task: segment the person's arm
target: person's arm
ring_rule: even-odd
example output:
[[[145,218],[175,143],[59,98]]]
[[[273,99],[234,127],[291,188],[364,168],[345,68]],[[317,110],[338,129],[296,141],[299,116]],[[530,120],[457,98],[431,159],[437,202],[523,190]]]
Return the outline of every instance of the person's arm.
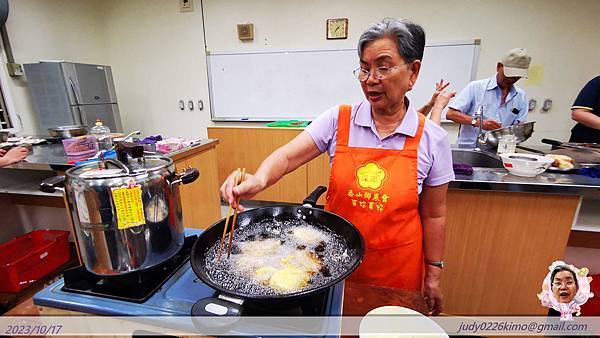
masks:
[[[471,82],[464,88],[459,92],[449,105],[449,109],[446,114],[446,118],[457,123],[462,124],[466,124],[471,125],[473,117],[465,113],[470,111],[473,104],[473,90],[474,84]]]
[[[473,125],[472,123],[473,117],[469,115],[463,113],[450,107],[446,114],[446,118],[460,124]],[[502,125],[497,121],[493,119],[483,119],[483,125],[482,130],[494,130],[502,127]],[[478,120],[474,127],[478,128],[480,122]]]
[[[25,159],[28,155],[28,151],[26,148],[22,147],[15,147],[13,148],[12,148],[0,157],[0,167],[4,167],[21,161]]]
[[[473,120],[473,117],[453,108],[449,108],[449,109],[446,114],[446,118],[457,123],[471,125],[471,121]]]
[[[599,76],[587,82],[585,86],[580,91],[571,108],[571,118],[575,121],[593,129],[600,129],[600,117],[596,116],[593,112],[598,102],[600,102],[600,76]]]
[[[444,249],[446,210],[446,196],[448,187],[448,183],[437,186],[430,186],[424,185],[420,198],[419,211],[423,228],[424,244],[424,255],[426,261],[442,261]],[[442,269],[438,267],[426,264],[425,271],[425,277],[424,294],[429,309],[434,316],[443,311],[443,298],[441,290],[441,283]]]
[[[449,82],[446,82],[446,84],[442,78],[439,83],[438,81],[435,85],[436,88],[430,100],[422,107],[416,111],[426,116],[428,115],[431,110],[434,106],[438,97],[450,84]]]
[[[432,109],[431,108],[431,113],[430,120],[438,125],[441,125],[441,118],[442,112],[447,105],[451,98],[455,96],[457,92],[449,92],[443,91],[437,97]]]
[[[286,174],[296,169],[300,166],[317,157],[321,152],[310,135],[305,130],[290,142],[276,150],[264,160],[254,175],[247,173],[244,177],[244,181],[235,188],[235,178],[238,174],[237,171],[232,173],[225,181],[221,187],[221,195],[226,202],[236,207],[235,202],[237,197],[244,199],[250,198],[275,183]]]
[[[449,105],[449,109],[446,113],[446,118],[457,123],[472,126],[473,117],[465,112],[470,112],[475,101],[475,97],[479,94],[476,85],[472,82],[460,92]],[[492,119],[484,119],[482,129],[489,130],[497,129],[502,127],[500,123]],[[475,126],[475,127],[479,127],[479,120]]]
[[[581,108],[573,108],[571,111],[571,118],[575,121],[590,128],[596,129],[600,129],[600,116],[595,115],[592,111],[587,109]]]

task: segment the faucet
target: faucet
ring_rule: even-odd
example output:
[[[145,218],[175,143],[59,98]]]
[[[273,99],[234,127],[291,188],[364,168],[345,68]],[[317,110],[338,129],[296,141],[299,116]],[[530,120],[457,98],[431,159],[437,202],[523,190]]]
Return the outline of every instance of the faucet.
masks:
[[[478,118],[479,122],[479,129],[478,134],[475,141],[475,151],[481,151],[480,144],[484,143],[482,140],[483,131],[482,126],[483,128],[483,106],[479,105],[477,108],[474,116],[477,121]]]

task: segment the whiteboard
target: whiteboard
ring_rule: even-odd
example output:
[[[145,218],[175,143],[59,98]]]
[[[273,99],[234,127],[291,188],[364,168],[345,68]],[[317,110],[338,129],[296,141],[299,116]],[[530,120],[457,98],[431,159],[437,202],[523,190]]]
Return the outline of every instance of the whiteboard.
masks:
[[[344,103],[351,104],[362,101],[364,97],[359,82],[351,72],[359,65],[357,49],[344,49],[339,50],[289,51],[243,53],[212,52],[208,54],[209,86],[211,100],[211,115],[213,121],[267,121],[291,119],[311,120],[332,106]],[[419,108],[429,100],[435,88],[435,82],[442,78],[451,82],[450,90],[459,91],[475,78],[479,53],[479,40],[458,42],[427,45],[424,52],[423,65],[415,87],[407,95],[415,108]]]

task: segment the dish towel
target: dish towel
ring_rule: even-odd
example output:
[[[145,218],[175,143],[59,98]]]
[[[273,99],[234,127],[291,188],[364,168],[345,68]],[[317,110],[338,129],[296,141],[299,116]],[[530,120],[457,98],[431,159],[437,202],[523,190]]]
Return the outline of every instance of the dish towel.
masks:
[[[600,166],[597,166],[593,167],[583,168],[578,171],[578,174],[594,178],[600,178]]]
[[[453,164],[453,170],[455,174],[460,175],[464,175],[469,176],[473,175],[473,168],[471,165],[465,164]]]

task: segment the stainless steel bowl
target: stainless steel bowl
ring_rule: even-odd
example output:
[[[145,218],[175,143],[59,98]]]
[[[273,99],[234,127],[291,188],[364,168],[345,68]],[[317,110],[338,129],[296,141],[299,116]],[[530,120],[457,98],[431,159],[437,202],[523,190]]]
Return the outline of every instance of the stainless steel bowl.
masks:
[[[497,147],[499,143],[500,138],[504,135],[508,135],[512,133],[516,139],[517,143],[521,143],[525,141],[530,138],[533,133],[534,129],[534,122],[532,121],[511,126],[497,129],[489,131],[484,134],[484,138],[485,144],[495,147]]]
[[[68,126],[60,126],[48,129],[50,136],[64,139],[69,138],[80,136],[88,134],[87,126],[79,125],[72,125]]]

